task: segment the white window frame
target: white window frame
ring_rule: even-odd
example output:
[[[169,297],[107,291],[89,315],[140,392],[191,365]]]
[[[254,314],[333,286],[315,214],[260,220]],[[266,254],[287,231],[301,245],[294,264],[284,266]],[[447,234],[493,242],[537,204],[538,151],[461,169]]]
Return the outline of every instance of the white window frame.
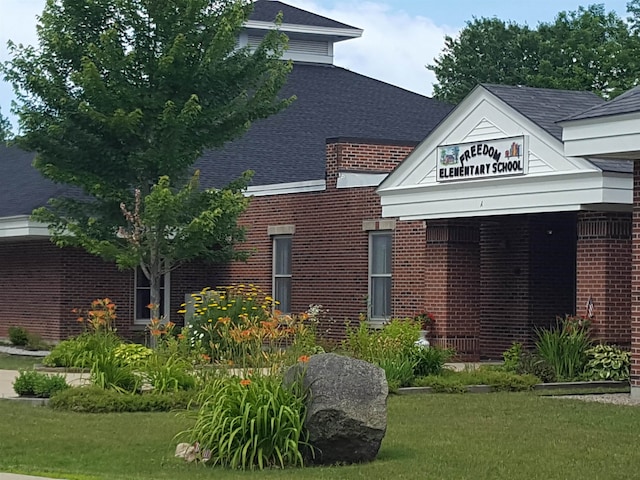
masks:
[[[140,318],[137,316],[138,308],[138,290],[150,290],[150,287],[138,287],[138,276],[140,275],[144,276],[139,267],[134,270],[134,325],[145,325],[149,324],[151,319],[150,310],[144,306],[144,309],[149,312],[148,318]],[[163,320],[166,322],[170,320],[170,273],[166,273],[164,276],[164,283],[161,287],[161,289],[164,293],[164,300],[163,304],[164,310],[164,315]]]
[[[373,307],[374,303],[373,278],[388,278],[392,280],[389,283],[389,298],[391,298],[392,289],[393,285],[392,281],[393,275],[393,230],[378,230],[369,232],[368,279],[368,317],[370,322],[374,325],[381,325],[390,319],[392,311],[392,302],[390,301],[387,307],[388,311],[386,316],[374,316]],[[373,272],[374,244],[374,237],[387,236],[391,239],[390,246],[390,267],[388,272]]]
[[[276,302],[281,300],[276,295],[277,289],[276,285],[277,285],[279,279],[288,278],[289,280],[289,290],[288,294],[289,300],[289,309],[284,308],[281,304],[275,306],[275,309],[279,310],[283,313],[290,314],[291,312],[292,269],[292,263],[291,259],[292,253],[293,235],[288,234],[286,235],[272,235],[272,296]],[[277,273],[277,257],[278,241],[284,239],[289,239],[289,272],[283,273]]]

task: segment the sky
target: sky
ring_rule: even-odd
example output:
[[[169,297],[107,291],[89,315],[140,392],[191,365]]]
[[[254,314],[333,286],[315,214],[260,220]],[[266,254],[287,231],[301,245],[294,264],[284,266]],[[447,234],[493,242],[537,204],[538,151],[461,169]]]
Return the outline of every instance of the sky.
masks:
[[[424,95],[431,95],[436,78],[426,67],[443,49],[445,35],[455,36],[473,17],[495,17],[535,27],[538,23],[552,21],[560,11],[574,11],[580,6],[596,3],[604,3],[606,10],[617,12],[620,17],[626,18],[626,0],[602,0],[598,1],[554,0],[520,1],[491,0],[284,0],[284,2],[364,30],[362,37],[337,43],[334,50],[334,63],[351,70]],[[37,45],[36,28],[37,18],[44,6],[46,0],[0,0],[0,62],[8,61],[9,56],[6,44],[9,39],[16,43]],[[15,128],[17,124],[16,118],[10,113],[11,103],[14,98],[12,86],[0,79],[0,112],[11,120]]]

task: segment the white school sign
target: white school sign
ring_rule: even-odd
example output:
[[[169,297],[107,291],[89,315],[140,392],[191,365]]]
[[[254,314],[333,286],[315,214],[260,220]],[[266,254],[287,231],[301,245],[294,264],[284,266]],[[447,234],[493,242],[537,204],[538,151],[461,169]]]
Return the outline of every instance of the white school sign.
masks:
[[[443,182],[505,176],[524,175],[528,172],[528,136],[512,137],[478,142],[438,146],[436,152],[437,156],[436,181]]]

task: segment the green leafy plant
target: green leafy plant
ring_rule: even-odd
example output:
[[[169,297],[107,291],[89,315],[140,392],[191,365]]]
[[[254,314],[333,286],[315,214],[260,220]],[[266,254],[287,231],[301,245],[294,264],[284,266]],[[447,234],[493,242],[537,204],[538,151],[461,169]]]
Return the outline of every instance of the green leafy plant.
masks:
[[[48,398],[58,392],[69,388],[64,376],[60,375],[50,375],[32,370],[21,370],[18,376],[13,383],[14,391],[20,396],[32,396],[42,398]]]
[[[514,342],[509,349],[503,352],[503,367],[505,371],[509,371],[513,372],[517,371],[520,360],[522,355],[524,351],[522,344],[518,342]]]
[[[189,405],[196,407],[194,400],[196,395],[194,391],[180,391],[164,393],[153,392],[131,395],[124,395],[114,390],[104,389],[94,386],[83,386],[81,387],[73,387],[55,394],[51,399],[49,405],[52,409],[89,413],[136,412],[161,412],[186,409]]]
[[[588,358],[586,366],[585,376],[590,379],[597,380],[615,380],[620,381],[629,379],[630,365],[630,353],[614,346],[600,344],[586,351]]]
[[[558,317],[556,327],[551,329],[541,329],[537,330],[538,339],[536,345],[538,355],[542,358],[553,368],[557,380],[572,380],[578,378],[583,372],[588,360],[586,351],[590,348],[592,342],[589,336],[589,321],[576,317],[567,315],[564,319]]]
[[[350,356],[374,363],[390,356],[403,355],[410,357],[415,344],[419,337],[420,325],[411,319],[393,319],[381,329],[373,329],[362,317],[357,327],[347,326],[346,337],[342,344],[343,351]]]
[[[378,360],[378,365],[384,370],[388,385],[389,391],[396,392],[398,388],[409,386],[414,378],[414,371],[416,363],[415,359],[401,355],[389,355]]]
[[[443,348],[436,346],[423,347],[416,345],[411,349],[411,355],[415,362],[414,371],[415,376],[439,375],[443,372],[445,364],[455,355],[455,350],[448,348]]]
[[[152,354],[153,350],[143,345],[131,343],[123,343],[116,346],[113,350],[113,354],[118,361],[125,365],[137,366],[145,362]]]
[[[538,377],[543,382],[547,383],[556,381],[556,377],[555,370],[548,364],[546,360],[540,357],[537,353],[533,352],[523,351],[520,357],[520,360],[517,367],[516,373],[521,374],[529,374]]]
[[[17,326],[11,326],[8,330],[9,338],[10,342],[15,346],[26,346],[29,341],[29,332],[25,328]]]
[[[252,374],[243,379],[235,377],[221,377],[211,380],[198,397],[199,408],[195,414],[195,423],[193,427],[179,435],[191,444],[197,444],[208,465],[220,465],[236,469],[261,469],[269,467],[303,466],[308,436],[304,427],[306,411],[301,381],[285,388],[279,376]]]
[[[156,392],[163,393],[181,390],[188,390],[196,387],[196,378],[189,372],[194,368],[186,359],[176,354],[164,355],[160,352],[156,351],[149,356],[141,367],[142,374],[146,382],[150,384]]]
[[[140,389],[142,381],[140,377],[136,374],[132,366],[125,364],[117,358],[115,356],[112,351],[103,351],[93,356],[91,366],[90,377],[92,384],[104,389],[113,389],[123,393],[133,393]]]

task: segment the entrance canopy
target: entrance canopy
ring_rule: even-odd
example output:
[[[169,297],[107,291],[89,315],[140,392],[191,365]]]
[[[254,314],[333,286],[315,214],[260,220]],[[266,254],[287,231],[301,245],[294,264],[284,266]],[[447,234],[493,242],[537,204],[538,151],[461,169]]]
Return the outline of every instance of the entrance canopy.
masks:
[[[592,93],[511,86],[481,85],[474,89],[386,179],[378,188],[384,217],[396,217],[404,220],[435,219],[586,210],[627,211],[631,209],[633,184],[633,167],[631,162],[623,160],[614,161],[582,156],[566,156],[559,121],[586,109],[601,106],[604,101]]]

